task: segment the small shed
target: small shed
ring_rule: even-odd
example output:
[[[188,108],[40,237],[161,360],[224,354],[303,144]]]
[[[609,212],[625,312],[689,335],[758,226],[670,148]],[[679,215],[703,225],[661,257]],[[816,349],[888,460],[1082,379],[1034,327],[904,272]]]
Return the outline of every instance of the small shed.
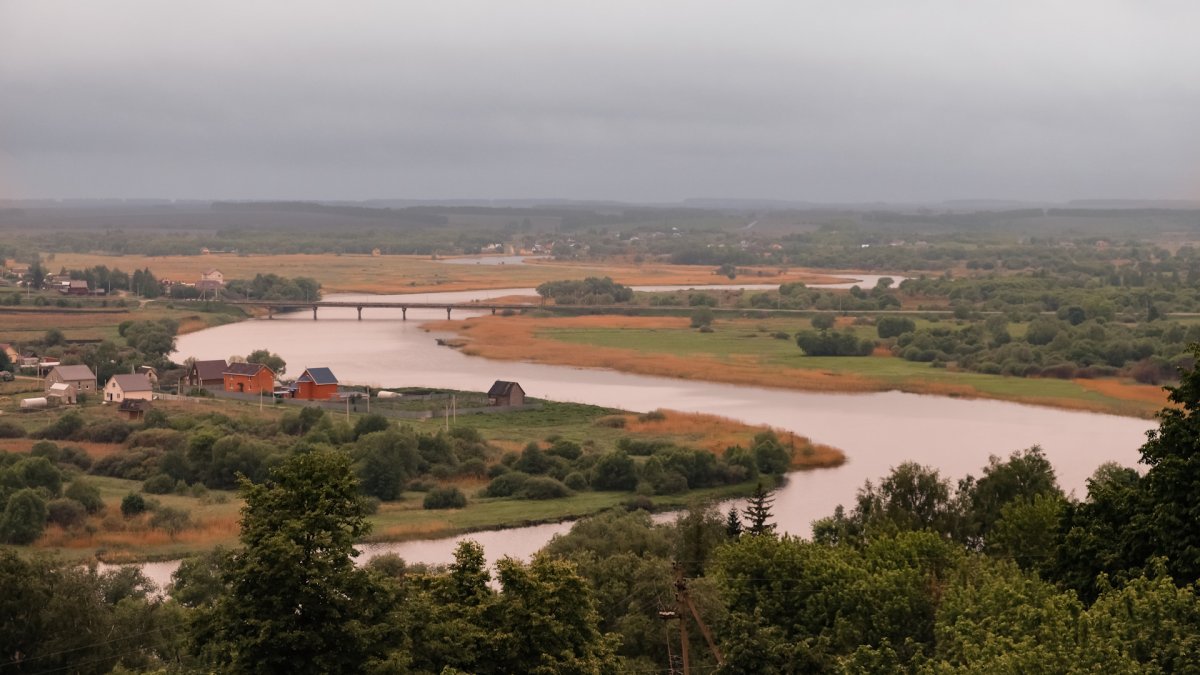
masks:
[[[186,382],[190,387],[223,386],[224,382],[224,374],[228,367],[227,362],[223,359],[214,360],[194,361],[189,368],[185,377]]]
[[[77,390],[73,384],[65,383],[53,383],[46,391],[46,398],[54,400],[59,404],[75,404],[77,401]]]
[[[133,374],[119,374],[111,377],[104,388],[104,401],[109,402],[122,402],[128,399],[153,400],[153,388],[150,380],[145,374],[135,373]]]
[[[307,368],[296,381],[296,391],[295,398],[310,400],[328,400],[338,395],[338,381],[329,368]]]
[[[225,391],[241,393],[261,393],[272,394],[274,390],[275,375],[272,370],[260,364],[244,363],[233,363],[228,365],[223,375]]]
[[[150,381],[153,386],[158,386],[158,377],[156,369],[152,366],[143,365],[137,368],[137,373],[145,375]]]
[[[489,405],[502,407],[517,406],[524,405],[525,393],[520,385],[515,382],[497,380],[488,391]]]
[[[118,408],[118,413],[128,418],[129,420],[134,421],[143,419],[147,411],[151,409],[153,404],[150,400],[136,399],[127,399],[122,401]]]

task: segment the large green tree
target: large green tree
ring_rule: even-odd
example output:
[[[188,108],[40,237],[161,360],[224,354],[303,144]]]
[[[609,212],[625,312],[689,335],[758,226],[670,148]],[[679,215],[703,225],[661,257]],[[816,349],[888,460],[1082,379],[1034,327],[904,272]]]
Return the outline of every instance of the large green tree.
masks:
[[[229,591],[216,602],[207,632],[201,636],[200,645],[225,672],[252,673],[358,673],[375,656],[384,652],[388,646],[377,639],[388,596],[369,573],[354,566],[354,542],[369,531],[357,482],[348,455],[332,450],[314,450],[292,456],[272,472],[266,482],[255,485],[243,480],[244,504],[241,539],[244,548],[230,556],[225,580]]]

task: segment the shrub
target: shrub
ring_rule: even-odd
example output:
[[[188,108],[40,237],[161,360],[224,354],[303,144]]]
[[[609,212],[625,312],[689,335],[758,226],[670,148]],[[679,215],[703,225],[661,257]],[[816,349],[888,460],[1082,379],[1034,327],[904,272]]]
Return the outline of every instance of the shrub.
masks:
[[[567,486],[555,479],[544,476],[536,476],[528,479],[524,484],[520,492],[521,496],[527,499],[541,500],[563,498],[571,495],[572,491]]]
[[[145,480],[142,486],[142,491],[151,494],[167,494],[173,491],[176,482],[168,475],[164,473],[159,473]]]
[[[164,530],[172,539],[181,531],[191,526],[190,514],[182,509],[167,506],[163,506],[156,509],[150,521],[151,527]]]
[[[132,431],[130,425],[120,420],[104,420],[91,423],[80,430],[79,437],[84,440],[102,443],[122,443],[128,438]]]
[[[48,522],[57,524],[64,528],[73,528],[86,522],[87,512],[84,505],[73,499],[67,498],[61,498],[50,501],[46,506]]]
[[[478,458],[472,458],[459,465],[458,470],[460,475],[480,478],[487,475],[487,467],[484,461]]]
[[[104,504],[98,488],[90,482],[82,478],[77,478],[68,486],[64,493],[64,496],[82,504],[88,513],[94,514],[104,509]]]
[[[4,510],[0,517],[0,540],[14,544],[30,544],[41,536],[45,527],[47,516],[46,503],[36,489],[26,488],[16,492],[10,497]]]
[[[588,483],[586,478],[581,472],[572,472],[565,477],[563,481],[564,485],[571,490],[578,491],[586,490],[588,487]]]
[[[880,338],[887,338],[896,337],[905,333],[910,333],[916,330],[915,322],[911,319],[906,317],[899,317],[887,316],[879,319],[876,325],[877,333]]]
[[[601,456],[593,467],[591,483],[592,487],[599,490],[632,490],[637,484],[637,474],[634,462],[625,452],[617,451]]]
[[[9,470],[9,476],[15,479],[20,487],[42,489],[52,496],[56,497],[60,495],[62,490],[62,472],[48,459],[44,457],[26,457],[13,464]]]
[[[796,335],[797,344],[804,351],[807,356],[869,356],[876,345],[873,341],[866,339],[859,340],[851,332],[841,333],[834,331],[823,332],[803,331]]]
[[[49,441],[39,441],[32,446],[30,450],[30,455],[34,457],[43,457],[52,462],[58,462],[61,456],[61,449],[57,444]]]
[[[650,456],[658,452],[673,446],[669,441],[656,440],[645,440],[628,437],[622,437],[616,442],[617,448],[633,456]]]
[[[597,419],[594,423],[595,426],[610,428],[623,428],[626,426],[627,420],[625,416],[621,415],[609,415]]]
[[[626,501],[624,504],[625,510],[632,512],[640,510],[650,511],[654,511],[654,504],[652,499],[644,495],[638,495]]]
[[[691,314],[690,325],[694,328],[703,328],[710,327],[714,319],[714,312],[707,307],[699,307]]]
[[[559,439],[554,441],[550,448],[546,452],[546,454],[572,461],[579,458],[582,454],[582,449],[580,445],[574,442],[563,439]]]
[[[84,470],[89,469],[92,464],[92,460],[85,450],[77,446],[69,445],[60,448],[58,460],[59,464],[72,464]]]
[[[661,409],[657,409],[638,415],[638,420],[641,422],[645,422],[664,421],[666,418],[666,414]]]
[[[170,429],[144,429],[133,434],[128,438],[128,445],[132,448],[142,447],[149,448],[159,448],[163,450],[171,450],[185,447],[185,436],[180,432]]]
[[[517,471],[510,471],[494,478],[483,491],[483,496],[488,497],[508,497],[517,494],[522,488],[525,482],[530,478],[528,474]]]
[[[541,474],[547,472],[551,467],[551,462],[541,450],[537,444],[531,442],[524,449],[519,459],[514,463],[513,468],[518,471],[530,474]]]
[[[832,314],[825,313],[814,316],[810,321],[811,327],[817,330],[827,330],[833,327],[835,323],[835,318]]]
[[[23,438],[26,433],[23,427],[8,421],[0,421],[0,438]]]
[[[367,434],[387,430],[391,427],[389,420],[381,415],[377,414],[371,414],[359,418],[355,424],[354,429],[354,438],[357,439]]]
[[[424,509],[430,510],[435,509],[449,509],[462,508],[466,506],[467,502],[466,496],[456,487],[439,487],[427,493],[424,499],[423,504]]]
[[[122,499],[121,508],[122,515],[128,518],[144,513],[147,509],[146,501],[140,494],[131,492]]]
[[[77,413],[72,411],[59,416],[55,421],[34,433],[34,437],[39,439],[60,440],[64,440],[70,438],[82,428],[84,424],[82,417]]]
[[[428,492],[434,489],[436,486],[432,481],[418,479],[410,482],[407,487],[408,490],[414,492]]]

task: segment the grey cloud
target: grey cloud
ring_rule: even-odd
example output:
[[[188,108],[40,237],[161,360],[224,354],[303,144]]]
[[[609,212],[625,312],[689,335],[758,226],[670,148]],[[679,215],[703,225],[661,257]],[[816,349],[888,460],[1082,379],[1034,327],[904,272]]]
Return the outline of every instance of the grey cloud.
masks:
[[[695,196],[742,196],[816,200],[924,200],[981,196],[1062,200],[1082,196],[1199,198],[1200,86],[1192,73],[1200,48],[1190,33],[1200,14],[1191,4],[1076,0],[1045,3],[875,2],[426,2],[190,2],[0,3],[0,197],[153,195],[203,198],[554,197],[666,200]]]

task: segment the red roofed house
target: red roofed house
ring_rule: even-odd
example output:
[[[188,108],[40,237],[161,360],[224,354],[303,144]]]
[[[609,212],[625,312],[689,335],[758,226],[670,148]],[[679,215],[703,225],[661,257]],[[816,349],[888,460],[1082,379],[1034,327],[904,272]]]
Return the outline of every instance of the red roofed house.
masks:
[[[228,366],[223,375],[225,391],[243,393],[260,393],[273,394],[274,388],[275,376],[272,370],[260,364],[242,363],[233,363]]]
[[[338,381],[329,368],[308,368],[296,381],[297,388],[295,398],[311,400],[327,400],[336,396],[338,392]]]

